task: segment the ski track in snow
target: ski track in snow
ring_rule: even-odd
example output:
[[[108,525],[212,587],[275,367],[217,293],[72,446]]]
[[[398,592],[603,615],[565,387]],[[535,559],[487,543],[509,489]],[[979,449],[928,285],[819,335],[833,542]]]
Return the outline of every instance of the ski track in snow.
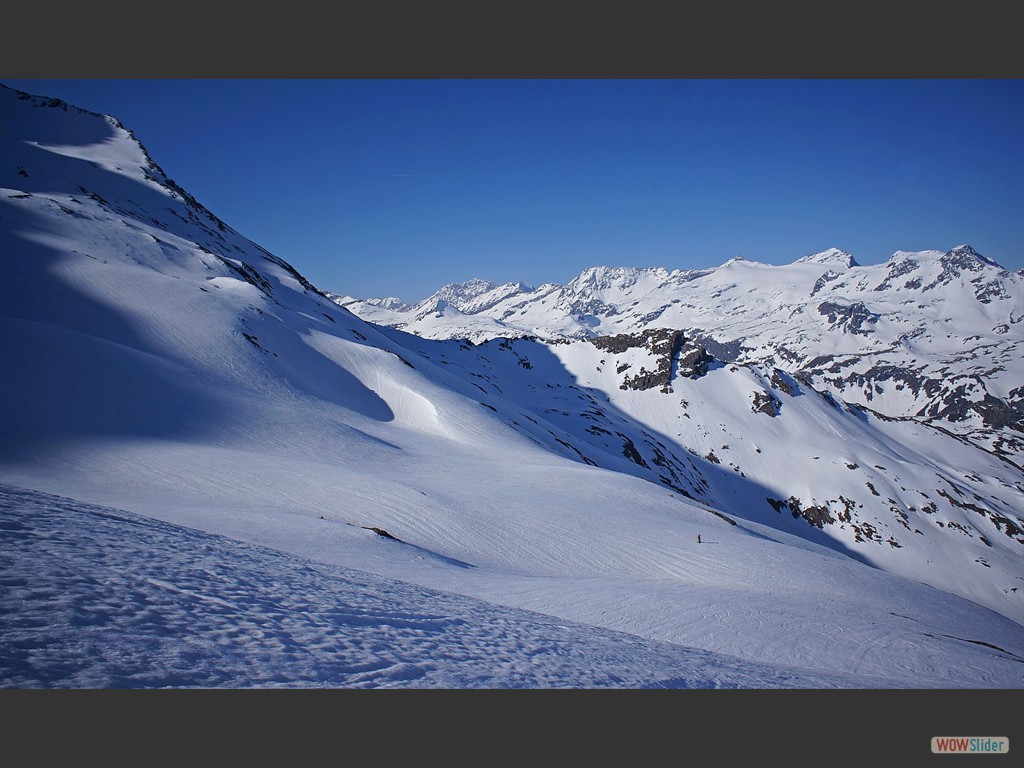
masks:
[[[112,509],[0,485],[0,540],[3,544],[0,584],[0,688],[696,688],[857,687],[859,681],[837,675],[811,675],[590,627],[431,590],[353,570],[319,564],[271,550]]]

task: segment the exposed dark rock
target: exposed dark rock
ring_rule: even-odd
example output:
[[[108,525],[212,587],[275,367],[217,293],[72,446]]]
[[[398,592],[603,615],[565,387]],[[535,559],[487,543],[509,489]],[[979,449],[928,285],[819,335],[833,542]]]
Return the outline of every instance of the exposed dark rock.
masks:
[[[1012,539],[1024,545],[1024,528],[1018,523],[1005,516],[972,503],[959,500],[940,488],[937,493],[943,497],[952,505],[958,508],[965,509],[976,513],[991,520],[996,528]],[[947,523],[952,527],[955,523]]]
[[[567,308],[570,313],[578,318],[583,318],[590,316],[606,318],[615,316],[619,314],[618,308],[614,305],[606,303],[596,297],[578,297],[567,303]]]
[[[627,376],[619,388],[626,390],[643,390],[660,387],[663,392],[670,393],[673,374],[695,378],[705,374],[711,358],[703,347],[692,342],[688,344],[682,331],[669,329],[647,329],[638,333],[593,338],[589,341],[599,349],[615,354],[620,354],[630,349],[640,348],[649,350],[655,357],[658,367],[651,372],[642,366],[639,372],[631,377]],[[616,368],[620,372],[626,370],[621,364]]]
[[[668,307],[666,306],[655,310],[641,317],[637,318],[636,323],[637,326],[642,326],[650,324],[661,316]]]
[[[795,381],[789,375],[777,368],[774,367],[770,381],[772,387],[791,396],[798,390],[798,386]]]
[[[842,304],[831,301],[824,301],[818,307],[819,314],[826,316],[832,328],[842,329],[846,333],[865,335],[873,331],[869,328],[864,328],[865,324],[870,326],[878,322],[879,315],[870,311],[861,301],[851,304]]]
[[[965,535],[969,536],[971,535],[967,528],[963,525],[954,521],[947,521],[947,528],[955,529],[959,531]]]
[[[716,510],[712,509],[706,510],[727,522],[731,525],[736,526],[737,522],[726,515]]]
[[[940,262],[943,268],[937,279],[921,290],[929,290],[939,285],[947,284],[965,273],[976,273],[981,272],[988,266],[998,266],[993,262],[977,253],[970,245],[964,245],[953,249],[942,256]]]
[[[864,522],[852,523],[852,527],[855,533],[855,541],[859,543],[867,541],[873,541],[877,543],[882,543],[881,535],[878,532],[871,524]]]
[[[908,524],[909,516],[905,511],[895,506],[889,507],[896,517],[898,523],[908,530],[912,530]]]
[[[842,509],[837,511],[836,515],[839,521],[845,523],[852,522],[853,516],[853,512],[857,504],[854,500],[848,499],[840,495],[838,501],[838,502],[842,504]]]
[[[1006,289],[1003,281],[998,279],[986,282],[977,286],[975,292],[975,296],[978,301],[986,304],[990,303],[994,300],[1008,299],[1010,296]]]
[[[630,438],[620,432],[618,435],[622,442],[622,452],[624,456],[640,466],[650,469],[650,467],[643,458]]]
[[[693,342],[689,342],[680,347],[677,365],[677,375],[695,379],[707,374],[709,364],[715,359],[704,346],[700,346]]]
[[[415,369],[415,366],[399,354],[392,352],[402,363],[411,368]]]
[[[778,416],[782,403],[780,401],[765,390],[753,392],[753,401],[751,407],[752,412],[757,413],[764,413],[774,418]]]
[[[1018,398],[1009,402],[1005,402],[986,392],[981,402],[974,402],[970,404],[981,416],[985,425],[997,429],[1008,427],[1015,430],[1024,432],[1024,399],[1019,396],[1019,388],[1010,393],[1018,392]]]
[[[830,354],[818,355],[806,362],[803,366],[804,371],[796,376],[797,380],[810,385],[812,382],[808,379],[802,379],[801,376],[806,376],[812,373],[822,372],[826,364],[831,363],[836,357]],[[837,368],[832,371],[837,373]]]
[[[835,519],[832,515],[828,505],[811,505],[803,508],[800,499],[791,496],[787,501],[766,497],[767,502],[778,512],[788,508],[794,518],[802,518],[815,527],[821,529],[827,524],[835,524]]]
[[[919,264],[916,260],[908,258],[890,267],[890,269],[885,279],[879,285],[874,288],[875,291],[881,291],[886,290],[891,287],[893,281],[900,277],[910,273],[918,268]],[[910,287],[908,282],[904,287]]]
[[[371,531],[384,538],[393,540],[401,542],[402,541],[382,528],[369,526],[360,526],[363,528]]]
[[[874,366],[862,373],[851,373],[844,378],[833,381],[838,385],[849,387],[857,387],[865,390],[872,389],[880,383],[892,382],[897,390],[908,389],[916,396],[923,392],[927,396],[934,396],[941,392],[945,382],[940,378],[931,378],[923,375],[922,371],[908,368],[901,365],[879,364]]]
[[[830,282],[835,280],[842,276],[841,274],[833,270],[828,270],[819,277],[814,286],[810,294],[812,297],[820,291]]]

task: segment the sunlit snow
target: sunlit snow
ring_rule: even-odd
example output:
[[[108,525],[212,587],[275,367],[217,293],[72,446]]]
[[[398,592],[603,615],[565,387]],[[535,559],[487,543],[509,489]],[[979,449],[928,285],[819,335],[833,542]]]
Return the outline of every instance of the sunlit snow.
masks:
[[[671,392],[622,390],[614,358],[583,339],[571,343],[435,341],[366,322],[322,295],[293,269],[220,221],[175,185],[116,121],[0,87],[3,165],[0,171],[0,343],[5,364],[0,386],[0,687],[703,688],[1019,688],[1024,681],[1019,542],[1011,536],[1021,479],[1006,462],[953,435],[836,406],[810,387],[781,395],[778,419],[751,409],[756,388],[771,388],[771,370],[715,363],[703,378],[674,378]],[[866,481],[902,510],[923,487],[943,504],[941,527],[914,501],[913,533],[891,513],[876,526],[904,543],[856,542],[854,527],[818,529],[764,500],[807,472],[834,485],[825,500],[808,479],[806,504],[854,494],[880,518]],[[653,365],[658,355],[631,348],[617,363]],[[950,505],[937,489],[973,505],[985,504],[986,515]]]

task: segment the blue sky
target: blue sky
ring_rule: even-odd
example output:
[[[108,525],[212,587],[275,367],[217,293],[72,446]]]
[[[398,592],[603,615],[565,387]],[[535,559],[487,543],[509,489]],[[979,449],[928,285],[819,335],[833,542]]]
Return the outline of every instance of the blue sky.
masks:
[[[670,269],[715,266],[735,256],[780,264],[832,246],[849,251],[863,265],[883,261],[896,250],[948,249],[965,242],[1009,269],[1024,269],[1024,80],[955,80],[443,79],[236,79],[6,80],[2,84],[116,116],[137,135],[166,173],[235,229],[286,260],[324,290],[360,297],[393,296],[415,302],[444,284],[479,277],[499,282],[565,283],[587,266],[662,266]]]

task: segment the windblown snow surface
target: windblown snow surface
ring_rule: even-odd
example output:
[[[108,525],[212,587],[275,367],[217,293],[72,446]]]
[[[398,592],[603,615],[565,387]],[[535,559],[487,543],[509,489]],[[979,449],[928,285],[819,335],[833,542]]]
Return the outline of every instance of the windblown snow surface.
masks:
[[[0,442],[0,685],[6,688],[323,687],[327,688],[1019,688],[1024,680],[1019,543],[1011,534],[1020,483],[1003,461],[953,436],[835,408],[811,390],[780,397],[781,418],[751,411],[750,384],[767,385],[753,369],[714,365],[703,377],[675,383],[673,420],[701,424],[723,456],[722,424],[750,470],[695,456],[665,433],[666,404],[611,385],[622,379],[593,346],[475,348],[455,340],[431,341],[367,323],[331,301],[289,265],[236,233],[169,179],[118,120],[0,87],[0,259],[0,347],[3,351]],[[901,493],[897,477],[983,496],[985,515],[956,505],[936,507],[968,533],[910,518],[921,534],[887,522],[903,544],[855,541],[866,519],[824,529],[765,504],[784,459],[755,467],[789,414],[792,426],[819,424],[793,472],[828,463],[827,477],[874,478],[886,495]],[[857,476],[845,463],[887,467]],[[742,420],[723,395],[741,393]],[[594,416],[573,418],[570,401]],[[682,396],[702,408],[677,409]]]

